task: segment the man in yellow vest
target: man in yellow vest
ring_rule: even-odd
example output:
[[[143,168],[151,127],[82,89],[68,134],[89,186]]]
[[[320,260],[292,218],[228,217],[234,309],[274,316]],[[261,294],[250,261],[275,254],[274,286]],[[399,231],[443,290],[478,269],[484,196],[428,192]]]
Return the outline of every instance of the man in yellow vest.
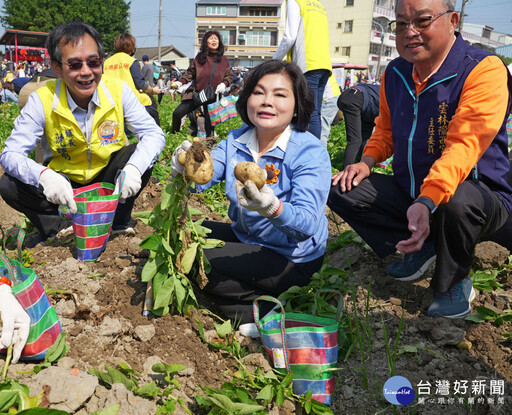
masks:
[[[302,70],[314,95],[315,107],[309,126],[309,131],[320,139],[322,126],[320,114],[325,87],[332,72],[327,15],[325,9],[319,0],[287,0],[285,33],[273,58],[280,60],[287,56],[287,60],[296,63]]]
[[[101,37],[95,29],[84,23],[74,22],[59,26],[52,31],[46,41],[52,68],[60,78],[49,82],[30,95],[0,156],[0,164],[5,172],[0,181],[0,194],[10,206],[26,215],[40,232],[35,242],[48,239],[70,224],[58,215],[59,205],[66,205],[72,213],[76,212],[76,204],[73,198],[73,188],[78,188],[94,182],[105,182],[114,183],[117,171],[122,169],[126,174],[113,224],[113,233],[135,234],[130,225],[131,213],[135,199],[149,180],[153,165],[165,144],[165,136],[126,83],[117,79],[102,79],[102,66],[104,58],[104,50]],[[27,157],[40,141],[43,149],[43,164],[39,164]],[[138,139],[138,143],[125,146],[125,124]]]

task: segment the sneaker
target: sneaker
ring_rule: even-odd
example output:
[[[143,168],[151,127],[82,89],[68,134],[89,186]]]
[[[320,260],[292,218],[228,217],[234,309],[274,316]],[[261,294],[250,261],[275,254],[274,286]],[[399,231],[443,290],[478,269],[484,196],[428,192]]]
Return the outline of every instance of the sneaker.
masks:
[[[471,302],[475,299],[476,293],[472,285],[471,279],[468,277],[463,280],[453,283],[451,287],[444,293],[436,293],[433,301],[427,311],[427,315],[434,317],[437,316],[448,318],[461,318],[471,314],[472,312]]]
[[[111,236],[117,235],[134,236],[136,235],[134,228],[128,225],[116,225],[112,227]]]
[[[411,281],[421,277],[426,272],[430,266],[436,259],[436,255],[434,243],[430,241],[425,243],[420,251],[408,254],[405,254],[403,260],[395,262],[389,265],[386,270],[389,275],[394,278],[401,281]]]

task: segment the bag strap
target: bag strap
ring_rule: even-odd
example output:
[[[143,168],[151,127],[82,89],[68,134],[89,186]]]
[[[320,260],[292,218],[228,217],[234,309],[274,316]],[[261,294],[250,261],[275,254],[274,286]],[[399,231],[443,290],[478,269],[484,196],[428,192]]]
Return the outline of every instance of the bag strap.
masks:
[[[6,248],[5,246],[7,239],[11,236],[17,235],[17,251],[19,262],[22,263],[22,248],[26,233],[21,227],[17,226],[10,228],[5,235],[3,239],[2,244],[3,252],[6,252]]]
[[[115,177],[115,187],[114,192],[118,191],[116,192],[119,194],[121,194],[125,181],[126,177],[126,172],[122,170],[118,170]]]
[[[213,80],[214,75],[216,70],[217,64],[217,62],[215,62],[213,68],[210,78],[209,83],[208,85],[210,86]]]
[[[25,237],[25,231],[20,227],[14,227],[9,229],[4,237],[3,242],[3,251],[0,251],[0,260],[4,265],[7,271],[7,276],[15,286],[20,282],[18,276],[18,272],[16,267],[5,253],[5,242],[9,236],[17,234],[17,242],[18,254],[20,263],[22,262],[22,258],[21,249],[23,241]]]
[[[336,317],[336,321],[340,322],[339,321],[344,308],[344,304],[343,299],[341,294],[338,290],[332,289],[320,289],[315,292],[314,297],[314,305],[312,310],[312,314],[316,316],[317,298],[318,294],[323,293],[332,293],[337,295],[338,296],[338,300]]]
[[[285,327],[285,312],[282,303],[277,299],[271,296],[264,295],[257,298],[253,301],[253,311],[255,323],[261,336],[260,326],[259,313],[258,301],[262,300],[271,302],[275,303],[280,306],[281,310],[281,315],[280,327],[283,349],[283,353],[285,361],[286,369],[288,373],[291,371],[288,356],[287,342],[286,338]]]

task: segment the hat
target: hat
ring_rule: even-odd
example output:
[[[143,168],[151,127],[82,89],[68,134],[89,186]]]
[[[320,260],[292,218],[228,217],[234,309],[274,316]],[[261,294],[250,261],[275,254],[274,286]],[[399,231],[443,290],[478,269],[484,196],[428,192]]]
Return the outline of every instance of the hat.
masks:
[[[142,58],[143,61],[149,61],[149,56],[147,55],[143,55]]]

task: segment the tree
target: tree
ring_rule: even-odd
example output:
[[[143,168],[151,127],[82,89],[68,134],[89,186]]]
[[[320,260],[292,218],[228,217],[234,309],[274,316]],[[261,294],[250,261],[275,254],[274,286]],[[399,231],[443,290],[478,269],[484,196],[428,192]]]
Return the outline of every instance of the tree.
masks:
[[[103,38],[106,51],[114,51],[114,40],[117,35],[128,31],[128,13],[131,3],[123,0],[62,0],[58,1],[52,0],[4,0],[3,15],[0,19],[4,27],[13,29],[48,32],[58,25],[69,21],[81,21],[89,24],[96,28]]]

